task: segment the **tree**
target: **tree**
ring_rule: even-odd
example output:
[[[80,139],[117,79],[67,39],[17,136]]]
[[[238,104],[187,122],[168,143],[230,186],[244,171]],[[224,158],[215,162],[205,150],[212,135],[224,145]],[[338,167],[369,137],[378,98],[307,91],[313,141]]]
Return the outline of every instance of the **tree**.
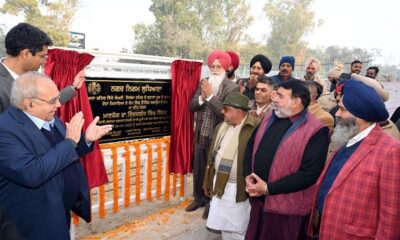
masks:
[[[240,59],[240,63],[244,65],[248,65],[253,57],[257,54],[262,54],[269,57],[270,55],[270,49],[267,48],[266,45],[252,40],[251,39],[247,39],[245,43],[240,45],[240,49],[239,53]]]
[[[203,39],[207,42],[210,48],[218,48],[237,49],[240,42],[242,40],[246,37],[243,30],[252,23],[253,19],[249,12],[250,8],[245,0],[233,0],[229,1],[221,0],[195,0],[195,5],[196,13],[199,17],[200,26]]]
[[[166,0],[168,1],[154,0],[150,8],[156,19],[155,23],[149,26],[142,24],[137,24],[133,27],[136,42],[134,46],[134,52],[144,54],[175,57],[192,57],[200,55],[204,48],[201,43],[198,28],[197,19],[193,11],[189,11],[189,5],[188,1],[181,0],[176,1]]]
[[[56,46],[67,46],[69,39],[70,26],[72,22],[73,17],[77,11],[79,0],[58,0],[54,1],[44,0],[5,0],[4,4],[0,9],[1,12],[5,14],[18,15],[22,15],[25,19],[26,22],[38,27],[48,34]]]
[[[153,0],[150,10],[154,15],[156,19],[154,24],[147,26],[143,24],[136,24],[133,28],[135,36],[134,52],[138,53],[174,57],[178,57],[204,59],[211,48],[232,49],[237,49],[240,41],[244,38],[243,30],[244,26],[250,24],[252,18],[249,14],[249,7],[244,0],[234,0],[230,1],[218,0],[192,0],[188,1],[182,0]]]
[[[282,55],[295,55],[296,59],[296,62],[302,62],[307,49],[307,44],[303,39],[306,35],[312,31],[315,27],[319,26],[323,22],[315,23],[314,18],[315,13],[310,8],[313,0],[268,0],[264,7],[264,11],[271,24],[271,32],[267,40],[267,46],[271,51],[270,57],[273,62],[277,62]]]

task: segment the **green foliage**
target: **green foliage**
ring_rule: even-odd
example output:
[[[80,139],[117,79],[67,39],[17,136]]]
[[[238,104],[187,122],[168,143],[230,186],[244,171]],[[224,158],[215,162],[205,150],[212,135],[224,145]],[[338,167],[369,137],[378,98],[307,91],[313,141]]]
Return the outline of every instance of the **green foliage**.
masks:
[[[272,61],[277,63],[282,55],[295,55],[297,61],[301,62],[304,58],[304,55],[307,49],[307,43],[303,39],[306,35],[312,31],[317,25],[314,21],[314,17],[315,13],[310,9],[313,0],[268,0],[264,7],[264,11],[271,24],[271,32],[267,40],[267,47],[271,50],[270,55]]]
[[[249,66],[251,60],[254,56],[258,54],[262,54],[268,57],[269,59],[270,53],[270,49],[269,49],[263,44],[257,42],[251,41],[249,41],[244,44],[240,45],[240,52],[239,50],[240,61],[242,65],[246,65]]]
[[[134,47],[136,53],[164,56],[176,56],[189,57],[201,55],[201,51],[205,48],[196,44],[198,41],[199,36],[195,34],[195,29],[198,27],[195,16],[193,12],[186,12],[188,5],[187,1],[154,1],[150,8],[156,18],[156,22],[149,26],[142,24],[137,24],[133,27],[136,43]],[[186,47],[192,45],[192,47]]]
[[[254,20],[249,15],[249,7],[244,0],[234,0],[230,1],[216,0],[192,0],[188,1],[182,0],[153,0],[150,10],[154,15],[156,19],[154,24],[147,26],[143,24],[136,24],[133,28],[135,35],[134,53],[136,53],[185,58],[204,59],[210,50],[214,48],[227,49],[237,49],[241,40],[245,37],[242,30]]]
[[[252,23],[253,19],[249,12],[249,6],[245,0],[233,0],[229,1],[221,0],[153,0],[150,8],[156,19],[154,24],[147,26],[143,24],[138,24],[133,27],[135,37],[134,52],[138,53],[164,56],[203,59],[211,49],[231,49],[239,52],[242,64],[247,64],[255,54],[262,53],[268,56],[274,62],[279,61],[280,56],[286,54],[294,54],[300,62],[307,51],[307,43],[302,40],[317,24],[314,23],[314,13],[309,9],[313,0],[267,0],[264,10],[271,24],[271,33],[263,42],[257,43],[244,33],[248,26]]]
[[[0,8],[0,12],[17,16],[18,15],[22,15],[25,19],[26,22],[38,27],[48,34],[56,46],[67,46],[69,39],[70,26],[74,15],[78,7],[79,0],[58,0],[54,1],[40,0],[5,0],[5,4]]]

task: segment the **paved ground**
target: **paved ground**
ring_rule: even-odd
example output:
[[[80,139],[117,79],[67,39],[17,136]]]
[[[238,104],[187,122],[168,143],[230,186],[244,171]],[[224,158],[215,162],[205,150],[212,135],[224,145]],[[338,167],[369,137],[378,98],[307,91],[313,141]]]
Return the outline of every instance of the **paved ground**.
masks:
[[[79,237],[76,239],[89,240],[120,240],[124,239],[147,240],[167,239],[188,240],[220,239],[219,235],[212,234],[207,231],[205,227],[205,221],[201,217],[203,208],[191,213],[185,212],[184,208],[189,204],[190,200],[188,200],[174,206],[159,210],[146,216],[129,221],[121,226],[117,227],[116,228],[99,234],[90,235]]]
[[[88,224],[81,220],[78,226],[75,227],[75,240],[127,240],[131,239],[140,240],[151,240],[166,239],[170,240],[174,239],[181,240],[209,240],[220,239],[220,235],[210,234],[205,227],[206,221],[201,218],[204,207],[188,214],[184,209],[191,201],[191,199],[184,200],[178,197],[171,197],[170,201],[166,202],[162,200],[154,200],[150,202],[143,200],[140,205],[132,205],[128,208],[121,207],[119,213],[112,213],[111,210],[107,210],[105,219],[99,219],[96,212],[92,217],[92,222]],[[189,176],[187,180],[188,191],[187,196],[192,196],[192,178]]]
[[[178,235],[175,239],[178,240],[221,240],[221,236],[217,234],[209,233],[205,228],[201,228],[195,231],[186,232]]]

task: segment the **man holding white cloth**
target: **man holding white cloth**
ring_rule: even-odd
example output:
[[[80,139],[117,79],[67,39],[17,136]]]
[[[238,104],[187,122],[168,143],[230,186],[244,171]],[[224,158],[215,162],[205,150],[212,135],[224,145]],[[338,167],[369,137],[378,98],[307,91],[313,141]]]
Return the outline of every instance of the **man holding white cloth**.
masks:
[[[222,239],[244,239],[249,219],[250,210],[250,206],[245,189],[245,182],[243,174],[243,159],[244,153],[248,140],[259,123],[259,119],[248,114],[248,98],[237,92],[232,92],[227,97],[223,103],[223,108],[224,122],[217,126],[209,154],[203,185],[205,195],[212,197],[209,215],[207,222],[207,228],[216,231],[221,231],[222,235]]]

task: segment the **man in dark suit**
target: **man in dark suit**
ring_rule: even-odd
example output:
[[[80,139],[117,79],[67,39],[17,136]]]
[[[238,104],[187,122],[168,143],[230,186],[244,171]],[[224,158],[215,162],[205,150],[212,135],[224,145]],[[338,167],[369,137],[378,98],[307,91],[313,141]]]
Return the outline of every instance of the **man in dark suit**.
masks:
[[[10,104],[10,95],[12,83],[22,74],[28,71],[37,71],[45,62],[47,58],[48,46],[52,46],[52,40],[40,29],[32,25],[25,23],[20,23],[12,28],[7,34],[5,38],[5,45],[7,56],[0,60],[0,113],[4,112]],[[63,104],[76,95],[75,90],[80,88],[85,80],[84,71],[80,71],[76,76],[72,85],[63,89],[61,92],[60,102]]]
[[[88,127],[85,134],[81,133],[84,120],[81,112],[77,113],[66,126],[55,116],[55,112],[60,106],[60,94],[54,82],[46,76],[35,71],[30,71],[20,76],[13,84],[11,92],[11,106],[0,117],[0,203],[7,215],[14,223],[20,235],[28,239],[69,239],[70,211],[72,210],[86,221],[90,221],[90,204],[88,186],[79,158],[91,151],[92,143],[106,134],[112,129],[112,125],[96,126],[99,119],[97,116]]]
[[[202,218],[207,218],[209,206],[209,198],[205,196],[202,187],[209,149],[212,141],[214,128],[223,121],[223,116],[222,111],[223,107],[222,103],[229,93],[234,91],[238,91],[238,86],[226,77],[226,71],[229,67],[231,63],[230,57],[225,51],[215,50],[208,57],[208,64],[211,74],[210,78],[201,80],[197,90],[190,103],[190,110],[196,113],[195,144],[194,148],[193,169],[193,192],[194,200],[191,204],[187,206],[185,210],[189,212],[194,211],[200,207],[207,205]]]
[[[5,240],[19,240],[23,238],[18,234],[15,225],[6,215],[4,211],[4,209],[0,208],[0,239]]]

